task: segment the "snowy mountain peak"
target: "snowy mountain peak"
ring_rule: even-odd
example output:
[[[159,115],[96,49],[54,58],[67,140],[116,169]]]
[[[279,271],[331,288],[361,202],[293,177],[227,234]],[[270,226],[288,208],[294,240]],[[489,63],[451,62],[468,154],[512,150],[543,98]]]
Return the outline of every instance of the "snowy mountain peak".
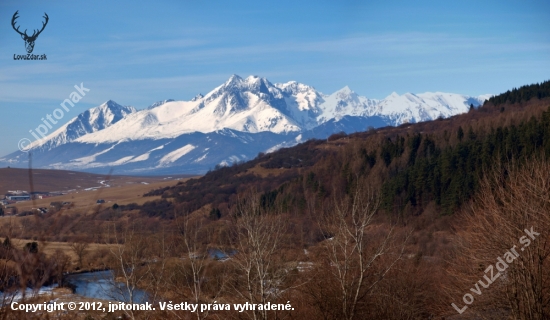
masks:
[[[109,125],[113,123],[118,121],[123,118],[128,114],[136,112],[135,108],[131,106],[123,106],[119,104],[112,100],[109,100],[97,107],[90,109],[78,116],[84,115],[89,112],[92,115],[96,115],[99,117],[96,119],[103,122],[98,122],[96,123],[98,126]],[[91,122],[95,122],[94,119]]]
[[[263,93],[269,93],[268,87],[273,87],[265,78],[261,78],[256,76],[250,76],[244,79],[239,76],[234,74],[222,85],[218,87],[206,95],[206,101],[210,101],[217,98],[221,95],[226,94],[232,95],[241,97],[234,99],[240,100],[240,98],[245,98],[246,92],[251,92],[255,94],[262,92]]]
[[[282,83],[278,83],[274,85],[276,87],[285,93],[291,95],[296,95],[301,93],[306,94],[310,93],[311,94],[319,94],[315,89],[314,87],[294,81],[288,81],[290,82]]]
[[[133,113],[137,112],[135,108],[131,106],[123,106],[111,100],[109,100],[104,103],[96,107],[91,108],[80,114],[58,129],[53,132],[44,139],[33,142],[29,147],[32,148],[52,149],[58,146],[75,140],[82,136],[99,131],[109,127]]]
[[[398,95],[395,91],[393,92],[388,96],[383,100],[388,100],[398,98],[400,97],[399,93]]]
[[[242,83],[243,79],[244,78],[242,78],[236,74],[232,74],[229,79],[224,83],[224,86],[230,86],[236,84]]]
[[[346,85],[346,86],[336,92],[342,93],[349,94],[353,92],[349,87],[349,86]]]
[[[345,87],[339,90],[332,94],[334,95],[341,99],[346,100],[353,99],[358,97],[358,95],[347,86],[345,86]]]
[[[253,75],[251,75],[246,78],[245,79],[244,81],[248,83],[256,83],[260,81],[265,80],[265,78],[260,78],[259,76]]]
[[[204,96],[200,93],[198,94],[191,100],[192,102],[202,99]]]
[[[407,93],[400,95],[394,92],[383,100],[368,99],[359,95],[346,86],[330,95],[324,95],[310,86],[293,81],[275,84],[270,83],[267,79],[254,75],[243,78],[234,74],[224,83],[205,95],[198,95],[190,101],[174,101],[157,106],[154,114],[137,113],[134,117],[103,132],[83,137],[80,141],[90,143],[97,143],[101,141],[117,141],[124,138],[135,140],[152,138],[169,137],[188,132],[212,132],[226,128],[239,131],[255,133],[265,131],[276,133],[285,133],[309,130],[332,119],[338,121],[346,116],[367,117],[377,116],[388,119],[388,123],[394,125],[406,122],[416,122],[436,119],[441,116],[447,117],[467,110],[470,102],[478,99],[461,95],[440,93],[426,93],[418,95]]]
[[[108,100],[102,104],[97,107],[93,108],[92,107],[89,111],[93,109],[97,112],[109,113],[116,114],[126,113],[132,111],[130,112],[134,112],[136,111],[134,107],[128,106],[123,106],[119,104],[112,100]]]
[[[153,109],[166,103],[174,101],[173,99],[166,99],[168,100],[164,100],[158,101],[154,103],[148,107],[146,108],[149,109]]]

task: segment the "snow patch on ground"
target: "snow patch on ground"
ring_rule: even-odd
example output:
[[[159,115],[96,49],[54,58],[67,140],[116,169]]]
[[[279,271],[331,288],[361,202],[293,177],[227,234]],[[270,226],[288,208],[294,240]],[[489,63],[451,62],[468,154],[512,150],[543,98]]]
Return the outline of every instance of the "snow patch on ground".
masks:
[[[110,163],[111,166],[114,166],[123,164],[127,162],[133,158],[135,157],[131,156],[126,156],[128,157],[124,157],[116,161]]]
[[[90,164],[90,163],[94,162],[97,157],[98,156],[108,152],[115,148],[116,144],[109,148],[97,153],[90,156],[88,156],[71,160],[71,162],[78,162],[82,165]]]
[[[128,162],[135,162],[148,160],[150,156],[150,153],[156,150],[160,150],[164,148],[164,145],[162,145],[158,147],[150,150],[147,152],[141,155],[136,157],[130,161]]]
[[[167,154],[163,157],[161,158],[159,162],[159,166],[165,166],[169,164],[174,162],[186,154],[190,152],[197,147],[190,144],[185,145],[185,146],[175,150]]]
[[[197,163],[200,162],[205,159],[206,159],[208,153],[205,154],[199,158],[198,158],[193,162]]]

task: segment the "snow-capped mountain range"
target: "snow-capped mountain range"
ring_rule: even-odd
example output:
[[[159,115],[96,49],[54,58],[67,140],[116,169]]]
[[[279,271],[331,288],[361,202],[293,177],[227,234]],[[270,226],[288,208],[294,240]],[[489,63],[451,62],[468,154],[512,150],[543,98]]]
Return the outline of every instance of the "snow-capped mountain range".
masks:
[[[218,164],[226,165],[236,161],[251,159],[260,152],[271,151],[283,146],[289,146],[310,138],[324,138],[333,133],[344,131],[348,133],[366,130],[367,126],[377,127],[432,120],[467,112],[470,105],[478,106],[491,95],[473,97],[449,93],[398,94],[393,93],[381,101],[360,96],[347,87],[329,95],[322,94],[310,86],[293,81],[273,84],[266,79],[255,76],[242,78],[234,74],[224,83],[203,96],[199,94],[190,101],[163,100],[139,111],[132,107],[124,107],[110,100],[100,106],[92,108],[74,118],[42,140],[33,142],[29,147],[35,167],[104,172],[114,168],[116,173],[139,173],[146,174],[169,173],[202,173]],[[25,152],[18,151],[0,159],[0,163],[13,166],[26,166],[28,157]]]
[[[68,143],[77,139],[82,136],[103,130],[122,119],[128,115],[137,111],[134,107],[127,107],[121,106],[110,100],[105,103],[97,107],[92,108],[80,114],[61,127],[56,130],[43,140],[35,141],[29,148],[35,148],[39,146],[43,149],[52,149],[63,144]]]

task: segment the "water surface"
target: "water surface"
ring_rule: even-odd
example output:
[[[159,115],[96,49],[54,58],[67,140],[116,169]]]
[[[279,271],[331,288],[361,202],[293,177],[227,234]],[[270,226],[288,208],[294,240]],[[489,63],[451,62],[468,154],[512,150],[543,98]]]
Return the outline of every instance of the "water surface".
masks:
[[[144,303],[150,301],[146,291],[138,289],[134,289],[133,294],[133,301],[130,301],[130,294],[127,286],[123,283],[114,281],[114,276],[111,270],[106,271],[90,272],[70,275],[65,278],[66,281],[75,287],[75,294],[90,298],[108,300],[129,303]]]

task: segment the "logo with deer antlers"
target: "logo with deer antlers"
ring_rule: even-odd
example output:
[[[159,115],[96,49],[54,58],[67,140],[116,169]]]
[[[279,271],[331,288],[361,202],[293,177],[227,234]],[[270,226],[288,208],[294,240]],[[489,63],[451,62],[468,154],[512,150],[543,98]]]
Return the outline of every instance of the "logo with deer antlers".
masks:
[[[35,29],[32,35],[30,37],[27,33],[27,30],[23,31],[25,32],[20,32],[18,26],[16,26],[16,20],[19,16],[18,15],[18,11],[16,11],[13,16],[12,19],[11,23],[13,28],[17,33],[21,35],[22,38],[25,42],[26,51],[29,53],[32,53],[34,48],[35,42],[40,33],[43,31],[48,22],[49,18],[47,14],[46,14],[42,17],[46,20],[43,23],[42,28],[39,30]]]

